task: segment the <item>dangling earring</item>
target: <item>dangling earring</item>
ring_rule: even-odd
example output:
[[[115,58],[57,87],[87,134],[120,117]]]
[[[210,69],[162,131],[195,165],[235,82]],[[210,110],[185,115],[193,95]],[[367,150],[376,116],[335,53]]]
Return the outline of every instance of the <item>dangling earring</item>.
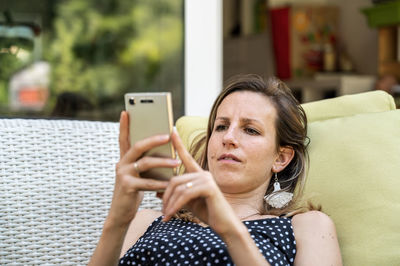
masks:
[[[273,193],[270,194],[265,196],[264,197],[265,202],[274,208],[282,208],[286,206],[291,201],[293,197],[293,193],[282,191],[281,190],[280,184],[277,177],[277,173],[275,171],[274,189]]]

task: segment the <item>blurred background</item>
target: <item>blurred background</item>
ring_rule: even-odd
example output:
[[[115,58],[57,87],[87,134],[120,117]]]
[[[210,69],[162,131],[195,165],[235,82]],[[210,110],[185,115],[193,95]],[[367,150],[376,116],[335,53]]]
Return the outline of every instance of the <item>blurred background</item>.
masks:
[[[2,0],[0,6],[0,116],[37,117],[75,117],[84,119],[117,121],[119,113],[124,107],[123,94],[127,92],[156,91],[172,91],[175,115],[180,116],[183,112],[183,0],[161,0],[157,1],[131,0]]]
[[[233,74],[246,72],[269,76],[276,75],[287,83],[302,103],[344,95],[380,89],[394,95],[398,106],[400,106],[399,96],[400,60],[400,0],[273,0],[267,1],[249,0],[223,0],[223,7],[223,71],[224,80]]]
[[[212,79],[213,73],[208,73],[210,66],[217,64],[221,71],[216,73],[215,92],[219,91],[224,81],[236,74],[255,73],[265,77],[275,75],[287,83],[301,102],[306,102],[377,89],[385,90],[395,96],[398,102],[400,70],[400,18],[395,11],[400,9],[400,1],[342,0],[219,0],[208,1],[160,0],[154,1],[129,0],[1,0],[0,5],[0,117],[58,118],[117,121],[120,111],[124,109],[123,94],[127,92],[143,92],[168,91],[172,93],[175,119],[185,114],[191,114],[187,109],[190,100],[202,104],[206,102],[188,93],[199,88],[192,89],[188,83],[192,78],[188,70],[191,66],[200,65],[188,52],[211,60],[196,71],[202,80]],[[198,16],[198,24],[205,30],[195,43],[187,41],[188,35],[197,33],[192,21],[192,16]],[[214,15],[219,22],[206,26]],[[216,50],[216,55],[208,52],[207,47]],[[217,41],[211,41],[211,34],[217,35]],[[187,8],[195,3],[200,6]]]

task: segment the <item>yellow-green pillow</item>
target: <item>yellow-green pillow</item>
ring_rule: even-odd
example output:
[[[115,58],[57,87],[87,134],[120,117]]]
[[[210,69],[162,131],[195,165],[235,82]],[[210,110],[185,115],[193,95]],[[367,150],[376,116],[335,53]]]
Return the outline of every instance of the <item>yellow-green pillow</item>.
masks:
[[[310,166],[305,194],[313,197],[314,202],[321,203],[324,211],[331,216],[336,225],[343,258],[345,265],[400,265],[400,110],[386,112],[365,114],[314,122],[309,124],[309,136],[311,140],[309,149],[310,155]]]
[[[347,95],[334,98],[317,101],[303,104],[302,105],[307,115],[308,122],[318,121],[323,120],[353,115],[363,113],[370,113],[387,111],[396,109],[393,97],[384,91],[378,90],[379,91],[374,91],[350,95]]]
[[[201,134],[205,134],[205,133],[207,126],[208,118],[206,117],[194,116],[181,116],[176,122],[176,127],[183,142],[185,146],[185,147],[190,148],[190,145],[193,144],[193,140],[199,135]]]

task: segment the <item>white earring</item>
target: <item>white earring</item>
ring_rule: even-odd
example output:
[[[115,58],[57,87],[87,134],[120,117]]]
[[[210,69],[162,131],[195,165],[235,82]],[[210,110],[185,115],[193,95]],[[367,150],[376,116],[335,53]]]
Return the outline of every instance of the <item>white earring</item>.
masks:
[[[293,197],[293,193],[282,191],[281,190],[280,184],[277,177],[277,173],[275,171],[274,190],[271,194],[265,196],[264,198],[265,202],[274,208],[282,208],[286,206],[291,201]]]

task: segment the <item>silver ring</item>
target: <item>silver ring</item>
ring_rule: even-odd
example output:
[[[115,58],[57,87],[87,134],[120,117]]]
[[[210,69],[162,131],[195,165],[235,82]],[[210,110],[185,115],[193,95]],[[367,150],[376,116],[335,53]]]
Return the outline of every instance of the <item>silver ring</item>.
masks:
[[[133,167],[135,171],[135,172],[139,174],[140,172],[139,167],[137,162],[135,162],[133,163]]]
[[[192,188],[193,187],[193,183],[191,182],[187,182],[185,186],[187,187],[185,188]]]

